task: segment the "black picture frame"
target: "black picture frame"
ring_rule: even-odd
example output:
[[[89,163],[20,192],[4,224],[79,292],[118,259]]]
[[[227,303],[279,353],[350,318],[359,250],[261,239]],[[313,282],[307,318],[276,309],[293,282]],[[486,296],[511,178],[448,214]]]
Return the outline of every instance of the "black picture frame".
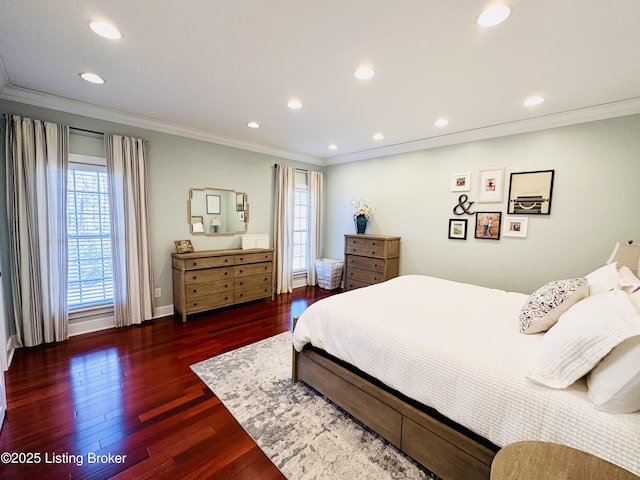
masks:
[[[466,240],[467,236],[467,219],[459,219],[449,219],[449,225],[448,238],[456,240]]]
[[[510,180],[508,210],[507,214],[522,215],[550,215],[551,211],[551,204],[555,170],[539,170],[541,171],[521,172],[517,172],[511,173]]]
[[[498,240],[500,239],[502,218],[502,213],[493,211],[494,212],[476,212],[476,220],[474,237],[479,239]]]

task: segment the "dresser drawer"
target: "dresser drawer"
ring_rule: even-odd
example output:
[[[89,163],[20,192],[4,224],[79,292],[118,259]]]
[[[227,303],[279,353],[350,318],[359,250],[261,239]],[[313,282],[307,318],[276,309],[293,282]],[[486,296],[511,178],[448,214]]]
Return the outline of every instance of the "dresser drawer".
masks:
[[[362,282],[352,279],[346,279],[345,282],[345,291],[353,290],[353,289],[365,287],[371,285],[370,283]]]
[[[185,289],[186,299],[188,303],[199,298],[207,296],[215,293],[232,292],[233,290],[233,282],[231,278],[224,280],[219,280],[208,282],[196,283],[189,286]]]
[[[201,269],[213,267],[219,267],[227,265],[234,265],[234,257],[230,255],[225,256],[218,256],[202,257],[179,259],[173,259],[173,266],[182,270],[188,270]]]
[[[204,297],[194,299],[186,302],[186,313],[193,313],[213,309],[233,304],[234,297],[233,292],[224,292],[212,294]]]
[[[236,265],[241,264],[253,263],[264,262],[272,262],[273,258],[273,254],[272,250],[267,252],[263,252],[249,253],[239,255],[235,255],[234,262]]]
[[[355,255],[346,255],[345,260],[345,264],[347,267],[356,268],[366,270],[373,272],[383,273],[385,269],[385,260],[369,257],[363,257]]]
[[[255,263],[240,265],[233,267],[234,278],[259,274],[270,273],[272,272],[273,265],[270,261],[269,263]]]
[[[213,268],[189,271],[185,272],[185,284],[188,286],[194,284],[209,282],[218,280],[231,279],[233,278],[233,267],[227,267]]]
[[[234,300],[236,303],[254,300],[264,298],[271,297],[272,293],[272,286],[270,282],[268,283],[262,283],[258,285],[251,286],[247,286],[239,288],[234,291]]]
[[[384,274],[355,268],[347,268],[346,273],[346,278],[349,280],[353,280],[362,282],[370,284],[379,283],[387,279]]]
[[[345,244],[345,253],[358,255],[384,257],[384,250],[385,246],[383,241],[365,238],[355,238],[351,237],[346,239]]]
[[[253,287],[257,286],[268,285],[272,285],[272,278],[271,274],[266,274],[264,275],[255,275],[243,277],[239,277],[234,279],[234,290],[244,289]]]

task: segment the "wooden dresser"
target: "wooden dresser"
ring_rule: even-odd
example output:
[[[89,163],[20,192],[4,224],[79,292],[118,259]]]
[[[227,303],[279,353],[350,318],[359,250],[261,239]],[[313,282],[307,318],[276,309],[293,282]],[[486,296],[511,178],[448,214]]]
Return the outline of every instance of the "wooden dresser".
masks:
[[[182,315],[182,321],[186,322],[187,315],[259,299],[269,298],[273,299],[275,271],[274,266],[274,249],[229,249],[172,254],[174,311]]]
[[[400,237],[364,234],[345,235],[345,291],[385,281],[399,275],[399,255]]]

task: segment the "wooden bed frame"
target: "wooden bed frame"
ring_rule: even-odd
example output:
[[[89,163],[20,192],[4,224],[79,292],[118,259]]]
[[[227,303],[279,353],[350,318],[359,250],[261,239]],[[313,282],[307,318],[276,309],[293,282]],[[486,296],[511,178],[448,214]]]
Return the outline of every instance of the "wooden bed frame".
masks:
[[[293,350],[292,382],[302,381],[326,397],[429,470],[446,480],[489,480],[491,463],[499,447],[465,429],[433,410],[419,404],[390,389],[362,372],[318,349],[308,346],[299,353]]]

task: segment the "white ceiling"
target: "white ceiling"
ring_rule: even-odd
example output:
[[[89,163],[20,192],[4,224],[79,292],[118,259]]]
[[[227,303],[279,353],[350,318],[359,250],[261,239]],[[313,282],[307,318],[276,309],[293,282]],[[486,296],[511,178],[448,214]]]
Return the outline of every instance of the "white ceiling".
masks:
[[[328,164],[591,120],[640,112],[640,0],[509,0],[514,12],[504,24],[491,29],[475,26],[475,18],[488,3],[483,0],[320,0],[188,0],[3,0],[0,12],[0,97],[278,155],[286,158]],[[117,42],[96,36],[87,26],[91,19],[105,19],[115,24],[125,36]],[[376,76],[365,83],[354,78],[353,71],[364,63],[376,69]],[[96,72],[107,80],[101,87],[84,82],[78,74],[84,71]],[[545,96],[545,102],[535,108],[523,107],[523,98],[535,94]],[[285,106],[290,97],[300,98],[304,107],[294,112]],[[449,118],[449,126],[438,129],[432,124],[439,117]],[[245,123],[255,119],[263,127],[249,130]],[[386,137],[378,142],[371,137],[381,131]],[[327,148],[332,142],[339,147],[335,152]]]

